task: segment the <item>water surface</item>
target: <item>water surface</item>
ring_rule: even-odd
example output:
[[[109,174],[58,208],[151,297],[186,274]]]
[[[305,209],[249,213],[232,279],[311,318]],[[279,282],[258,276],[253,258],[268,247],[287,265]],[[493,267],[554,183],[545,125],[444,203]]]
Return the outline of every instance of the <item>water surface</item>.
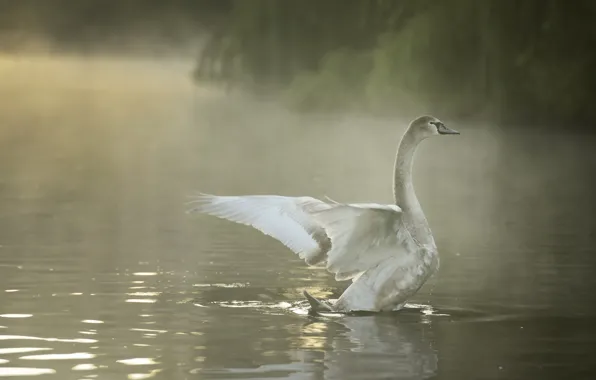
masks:
[[[189,78],[191,63],[58,58],[2,57],[0,65],[0,377],[63,379],[465,379],[592,378],[596,373],[592,358],[596,341],[596,310],[593,300],[596,261],[593,184],[589,181],[596,169],[596,152],[593,137],[562,131],[529,133],[523,129],[445,122],[462,132],[461,136],[426,141],[418,153],[413,180],[441,251],[441,269],[402,312],[378,315],[308,317],[300,291],[307,289],[319,297],[337,298],[348,284],[338,283],[324,271],[310,269],[281,244],[246,227],[203,216],[185,214],[185,203],[196,190],[221,194],[272,194],[328,196],[341,201],[391,201],[391,172],[395,146],[405,126],[403,121],[353,117],[299,117],[275,107],[192,87]]]

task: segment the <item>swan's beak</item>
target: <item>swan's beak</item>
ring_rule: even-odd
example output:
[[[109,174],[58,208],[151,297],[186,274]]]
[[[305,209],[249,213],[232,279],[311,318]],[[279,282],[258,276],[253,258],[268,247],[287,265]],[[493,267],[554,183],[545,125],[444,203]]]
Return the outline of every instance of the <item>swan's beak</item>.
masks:
[[[443,124],[441,124],[438,129],[438,133],[442,135],[459,135],[460,133],[458,131],[451,129],[447,127]]]

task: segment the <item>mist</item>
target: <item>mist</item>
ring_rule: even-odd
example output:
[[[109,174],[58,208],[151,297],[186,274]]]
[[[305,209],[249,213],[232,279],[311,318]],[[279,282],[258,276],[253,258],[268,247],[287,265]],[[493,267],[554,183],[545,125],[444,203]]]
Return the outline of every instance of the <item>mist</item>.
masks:
[[[436,100],[450,98],[449,91],[413,105],[372,91],[390,110],[351,106],[352,97],[334,98],[344,81],[328,62],[309,74],[313,90],[316,107],[294,107],[291,81],[280,87],[260,86],[257,73],[268,77],[270,65],[253,72],[245,65],[241,76],[200,78],[196,72],[211,40],[227,33],[234,2],[202,7],[180,0],[169,6],[148,1],[145,8],[133,2],[94,8],[90,2],[64,12],[27,1],[0,14],[0,343],[0,376],[48,374],[63,379],[65,374],[143,378],[218,378],[231,373],[254,379],[273,376],[355,379],[406,378],[527,378],[537,374],[588,373],[593,326],[594,244],[596,226],[588,211],[594,209],[595,136],[575,122],[527,125],[522,118],[509,123],[485,113],[461,96],[471,113],[454,112]],[[336,281],[325,269],[312,269],[280,243],[252,229],[213,218],[186,213],[193,196],[200,192],[222,195],[270,194],[330,198],[341,202],[392,203],[393,166],[398,143],[412,118],[422,113],[435,116],[462,135],[431,138],[421,144],[414,163],[414,185],[440,251],[441,268],[412,299],[404,313],[375,316],[307,317],[301,291],[307,289],[318,297],[337,298],[350,283]],[[264,3],[242,9],[241,25]],[[22,355],[29,350],[48,350],[48,355]],[[407,94],[407,89],[387,80],[388,86]],[[297,48],[292,62],[301,61]]]
[[[2,78],[0,117],[2,149],[3,193],[8,201],[5,205],[3,237],[5,244],[19,244],[19,231],[29,231],[41,243],[38,229],[43,229],[48,244],[58,244],[67,235],[71,241],[93,245],[104,244],[116,222],[119,236],[117,244],[146,255],[145,245],[172,243],[158,231],[185,231],[178,243],[191,246],[199,243],[193,232],[197,227],[184,213],[188,198],[197,192],[236,194],[272,194],[326,196],[345,202],[392,202],[392,173],[396,146],[409,121],[404,118],[377,118],[365,115],[332,113],[307,115],[289,111],[274,101],[261,101],[242,94],[227,94],[219,88],[195,86],[189,78],[192,60],[97,57],[12,55],[0,59]],[[490,124],[468,124],[448,119],[444,122],[463,133],[458,137],[425,141],[417,154],[414,177],[416,189],[439,239],[446,240],[445,257],[461,253],[464,248],[447,237],[456,235],[470,246],[488,244],[493,236],[500,239],[499,225],[506,230],[507,240],[516,247],[532,237],[525,230],[508,229],[502,222],[513,217],[517,223],[554,228],[557,220],[545,206],[558,200],[560,189],[552,184],[565,181],[559,176],[581,177],[586,167],[575,165],[579,155],[592,143],[590,139],[566,139],[553,144],[552,134],[523,136]],[[48,215],[31,226],[17,222],[25,209],[34,215]],[[564,191],[574,191],[581,197],[589,189],[569,181]],[[523,199],[532,204],[532,214],[516,210]],[[192,262],[194,250],[179,253]],[[484,257],[487,271],[495,257]],[[567,212],[580,213],[580,207],[571,207]],[[100,234],[90,241],[88,234]],[[588,233],[593,224],[583,226]]]

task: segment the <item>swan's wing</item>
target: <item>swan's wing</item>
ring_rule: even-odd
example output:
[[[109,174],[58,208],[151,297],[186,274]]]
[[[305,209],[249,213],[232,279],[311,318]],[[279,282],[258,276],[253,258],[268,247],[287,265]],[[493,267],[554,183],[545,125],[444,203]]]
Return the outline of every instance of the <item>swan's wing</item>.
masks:
[[[242,224],[251,226],[278,240],[297,254],[310,265],[320,264],[327,258],[326,254],[330,248],[330,242],[324,230],[312,219],[311,212],[315,210],[321,211],[331,206],[326,203],[311,197],[290,197],[271,195],[230,196],[220,196],[201,194],[193,202],[193,207],[189,212],[197,211]]]
[[[325,230],[331,241],[331,249],[327,254],[327,268],[330,272],[335,273],[338,280],[353,278],[370,269],[375,267],[385,260],[400,254],[409,235],[402,223],[402,211],[398,206],[392,205],[366,204],[335,204],[330,207],[320,209],[313,212],[313,217]]]
[[[194,208],[188,211],[197,211],[253,227],[278,240],[296,253],[310,265],[318,264],[326,261],[328,271],[335,274],[337,280],[355,279],[365,271],[377,266],[386,259],[399,254],[402,243],[407,237],[407,231],[402,227],[401,210],[397,205],[328,203],[309,197],[290,197],[271,195],[229,196],[199,195],[194,202]]]

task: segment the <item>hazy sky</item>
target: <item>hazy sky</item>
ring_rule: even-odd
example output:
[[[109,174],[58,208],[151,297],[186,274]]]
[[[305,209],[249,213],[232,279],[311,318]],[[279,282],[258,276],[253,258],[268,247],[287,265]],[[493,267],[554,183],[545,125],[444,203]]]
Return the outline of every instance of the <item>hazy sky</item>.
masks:
[[[0,50],[13,50],[22,46],[23,39],[43,38],[46,43],[63,47],[89,47],[88,44],[110,42],[118,39],[143,36],[177,42],[183,42],[197,35],[200,30],[217,23],[218,15],[225,12],[231,2],[224,0],[175,0],[167,1],[145,0],[108,1],[92,0],[83,1],[71,0],[21,0],[17,1],[0,0]]]

